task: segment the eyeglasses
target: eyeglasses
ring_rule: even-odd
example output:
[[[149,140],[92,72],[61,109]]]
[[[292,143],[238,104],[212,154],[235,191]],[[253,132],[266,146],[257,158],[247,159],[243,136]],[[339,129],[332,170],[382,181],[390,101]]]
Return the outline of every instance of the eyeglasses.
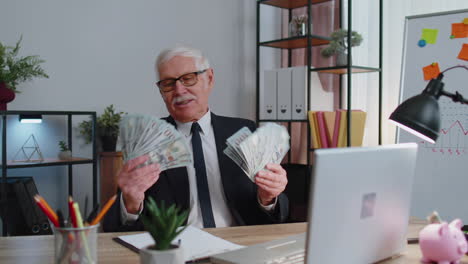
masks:
[[[198,75],[203,73],[207,71],[207,69],[203,70],[184,74],[177,78],[170,78],[162,80],[161,80],[156,83],[160,90],[164,92],[169,92],[173,90],[175,85],[178,80],[185,86],[187,87],[195,85],[198,81]]]

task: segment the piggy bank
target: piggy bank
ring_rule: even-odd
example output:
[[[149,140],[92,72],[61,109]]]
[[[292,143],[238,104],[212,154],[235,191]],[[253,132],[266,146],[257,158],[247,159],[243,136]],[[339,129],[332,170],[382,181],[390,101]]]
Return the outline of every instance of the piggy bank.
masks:
[[[423,256],[421,261],[424,263],[435,262],[439,264],[459,263],[461,258],[467,251],[467,242],[464,235],[461,230],[462,222],[460,219],[456,219],[449,224],[445,222],[434,224],[429,224],[420,231],[419,236],[419,243]]]

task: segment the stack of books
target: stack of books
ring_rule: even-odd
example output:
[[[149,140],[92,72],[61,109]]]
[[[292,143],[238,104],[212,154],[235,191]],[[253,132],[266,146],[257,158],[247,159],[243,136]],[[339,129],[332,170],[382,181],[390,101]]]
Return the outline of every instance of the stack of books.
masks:
[[[324,148],[347,147],[348,143],[347,140],[347,110],[340,109],[335,111],[309,111],[308,114],[312,139],[312,145],[314,149]],[[362,146],[366,117],[366,112],[359,110],[351,110],[351,146]]]

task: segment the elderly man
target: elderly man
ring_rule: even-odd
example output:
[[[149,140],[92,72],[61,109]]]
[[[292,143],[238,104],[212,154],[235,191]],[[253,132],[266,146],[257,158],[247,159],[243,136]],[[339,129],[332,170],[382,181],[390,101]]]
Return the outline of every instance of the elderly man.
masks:
[[[138,216],[145,211],[144,199],[150,195],[158,202],[164,200],[166,204],[175,204],[179,207],[190,210],[188,223],[197,227],[218,227],[275,223],[284,222],[288,215],[288,200],[283,191],[287,183],[286,171],[279,164],[268,164],[265,170],[257,173],[254,184],[233,161],[222,152],[226,147],[226,139],[243,127],[255,130],[255,123],[245,119],[218,116],[211,112],[209,106],[209,97],[214,85],[214,73],[207,60],[200,51],[189,47],[178,47],[162,51],[156,61],[156,71],[159,77],[157,86],[170,114],[165,120],[175,126],[178,131],[184,135],[192,147],[194,156],[194,166],[170,169],[162,172],[157,164],[140,167],[148,158],[144,156],[128,161],[123,167],[118,176],[118,185],[121,192],[118,200],[107,215],[104,224],[104,231],[127,231],[144,229]]]

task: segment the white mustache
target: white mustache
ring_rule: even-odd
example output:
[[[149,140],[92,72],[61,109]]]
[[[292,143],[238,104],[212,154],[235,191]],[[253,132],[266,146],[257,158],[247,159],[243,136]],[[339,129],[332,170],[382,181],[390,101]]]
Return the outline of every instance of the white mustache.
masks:
[[[190,94],[186,94],[181,96],[176,97],[172,100],[172,104],[174,104],[182,102],[188,100],[195,100],[197,99],[195,95]]]

